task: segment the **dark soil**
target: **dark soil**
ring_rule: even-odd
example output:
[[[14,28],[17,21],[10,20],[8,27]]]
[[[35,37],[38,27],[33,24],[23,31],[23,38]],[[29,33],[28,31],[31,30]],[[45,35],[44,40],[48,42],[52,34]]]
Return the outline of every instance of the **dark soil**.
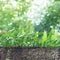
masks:
[[[23,48],[18,47],[14,48],[0,48],[0,60],[8,60],[6,59],[11,60],[60,60],[60,52],[59,48]]]

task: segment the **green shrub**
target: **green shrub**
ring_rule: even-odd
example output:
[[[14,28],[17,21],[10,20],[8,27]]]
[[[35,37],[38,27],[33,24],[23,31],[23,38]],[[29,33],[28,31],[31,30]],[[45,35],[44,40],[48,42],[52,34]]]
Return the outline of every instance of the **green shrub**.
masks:
[[[0,1],[0,47],[19,47],[17,46],[24,47],[56,47],[60,46],[60,36],[53,28],[49,33],[49,35],[47,31],[41,32],[34,32],[34,27],[30,20],[30,18],[29,20],[27,16],[26,15],[28,10],[28,6],[29,7],[31,3],[30,2],[26,2],[26,0],[16,0],[17,4],[18,3],[15,7],[11,4],[10,5],[9,1],[5,0],[7,1],[5,2]],[[50,14],[50,18],[49,16],[47,20],[50,19],[51,15]],[[40,37],[41,35],[41,39]]]

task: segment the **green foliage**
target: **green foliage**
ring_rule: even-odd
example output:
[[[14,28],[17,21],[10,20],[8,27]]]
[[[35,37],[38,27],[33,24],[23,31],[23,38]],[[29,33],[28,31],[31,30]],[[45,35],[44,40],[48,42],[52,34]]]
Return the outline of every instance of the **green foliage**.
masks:
[[[54,31],[56,30],[52,29],[47,37],[47,33],[45,31],[42,37],[43,39],[40,41],[44,43],[41,43],[41,46],[44,47],[59,47],[60,46],[59,42],[60,44],[60,38],[59,40],[60,35],[56,32]],[[45,39],[44,40],[44,38],[45,38]]]
[[[0,47],[19,47],[17,46],[24,47],[49,47],[47,46],[51,47],[55,47],[60,46],[60,35],[54,30],[56,29],[51,29],[49,32],[49,35],[48,32],[48,31],[47,31],[51,25],[56,26],[56,24],[59,24],[60,22],[59,18],[60,20],[60,13],[59,15],[60,10],[58,9],[60,9],[59,5],[60,7],[60,3],[59,2],[55,2],[55,3],[51,5],[53,6],[48,7],[48,13],[45,15],[44,20],[43,22],[42,20],[42,25],[39,27],[44,31],[42,32],[36,32],[34,31],[34,27],[30,20],[26,15],[28,11],[28,9],[31,3],[29,0],[29,2],[26,0],[15,0],[16,4],[17,5],[13,5],[12,3],[9,2],[11,1],[6,0],[6,2],[0,1]],[[45,26],[42,28],[40,27]],[[58,6],[59,8],[57,8]],[[56,19],[55,17],[56,15]],[[48,23],[50,24],[47,24]]]
[[[60,7],[60,2],[55,2],[49,7],[48,8],[48,12],[45,16],[45,18],[43,22],[43,23],[45,27],[44,29],[46,29],[48,31],[51,25],[52,26],[53,26],[54,29],[58,23],[59,25],[60,21],[59,22],[60,18],[60,9],[59,5]],[[48,23],[50,24],[47,24]]]
[[[26,16],[26,14],[31,3],[31,1],[27,1],[27,0],[16,0],[16,1],[12,1],[15,2],[16,4],[13,4],[12,2],[5,0],[5,1],[0,1],[0,46],[5,46],[5,47],[13,46],[14,47],[14,46],[21,46],[23,44],[23,41],[25,44],[28,44],[24,42],[25,41],[27,40],[28,34],[32,33],[34,31],[34,28],[30,20],[28,20],[27,16]],[[29,35],[30,36],[30,35]],[[30,38],[30,37],[29,38]]]
[[[46,30],[49,34],[50,29],[51,31],[51,26],[55,29],[57,26],[57,24],[60,25],[60,1],[56,1],[52,3],[51,6],[46,7],[46,13],[45,11],[46,14],[45,15],[42,19],[40,24],[36,26],[35,25],[35,30],[40,31],[40,32]]]
[[[60,1],[60,0],[54,0],[56,1]]]
[[[48,32],[44,31],[41,42],[42,42],[42,46],[44,46],[44,45],[47,40],[47,33]]]

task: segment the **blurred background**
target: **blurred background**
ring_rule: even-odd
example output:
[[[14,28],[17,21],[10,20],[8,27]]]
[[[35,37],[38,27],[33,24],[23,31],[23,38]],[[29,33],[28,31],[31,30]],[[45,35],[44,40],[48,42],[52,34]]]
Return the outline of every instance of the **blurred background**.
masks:
[[[0,46],[55,46],[53,47],[58,46],[60,46],[59,42],[60,44],[60,1],[58,0],[0,0]]]

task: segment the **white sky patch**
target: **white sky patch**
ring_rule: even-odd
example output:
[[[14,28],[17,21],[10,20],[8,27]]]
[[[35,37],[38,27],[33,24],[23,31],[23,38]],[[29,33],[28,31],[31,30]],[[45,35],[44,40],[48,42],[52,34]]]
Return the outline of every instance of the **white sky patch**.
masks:
[[[45,14],[46,12],[44,9],[44,7],[50,6],[51,2],[48,1],[50,0],[34,0],[32,3],[31,7],[30,7],[28,12],[27,15],[32,21],[32,23],[36,23],[38,25],[41,21],[42,17],[41,19],[41,16],[44,17],[43,14]],[[43,12],[44,12],[45,13],[43,13]]]
[[[18,3],[14,0],[10,0],[10,2],[15,8]]]

